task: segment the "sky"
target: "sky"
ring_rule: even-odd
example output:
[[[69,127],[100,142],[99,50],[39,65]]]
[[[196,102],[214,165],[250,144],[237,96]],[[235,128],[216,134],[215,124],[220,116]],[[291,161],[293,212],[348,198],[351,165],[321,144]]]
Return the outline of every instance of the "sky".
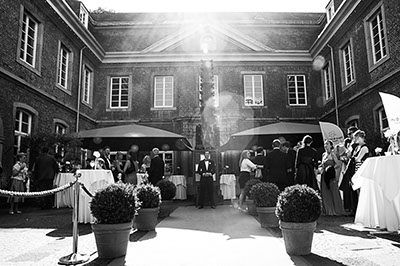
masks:
[[[113,10],[116,12],[317,12],[324,13],[329,0],[244,0],[187,0],[103,0],[81,0],[88,10],[94,10],[100,7],[106,10]]]

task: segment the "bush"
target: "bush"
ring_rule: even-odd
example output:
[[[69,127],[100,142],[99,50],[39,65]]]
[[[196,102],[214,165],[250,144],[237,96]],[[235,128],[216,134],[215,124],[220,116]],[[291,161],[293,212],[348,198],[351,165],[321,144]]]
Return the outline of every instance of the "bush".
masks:
[[[278,197],[280,193],[280,191],[278,187],[274,184],[272,183],[268,183],[263,182],[256,184],[251,187],[250,194],[254,200],[254,204],[258,207],[275,207],[277,202]]]
[[[168,180],[159,180],[161,181],[157,182],[156,186],[160,188],[161,195],[161,199],[164,200],[171,200],[175,197],[176,193],[176,187],[174,183]]]
[[[134,190],[140,204],[141,209],[142,208],[154,208],[159,207],[159,206],[161,202],[161,195],[160,188],[154,186],[150,184],[144,184],[136,186]]]
[[[134,192],[134,186],[130,184],[114,183],[96,192],[92,199],[90,203],[90,208],[92,215],[96,218],[96,223],[106,224],[110,224],[127,223],[132,221],[134,217],[139,206],[138,200]]]
[[[263,182],[259,179],[254,178],[249,180],[245,183],[244,190],[244,195],[249,197],[250,199],[254,199],[253,198],[250,192],[253,185],[258,184]]]
[[[276,215],[280,221],[286,222],[305,223],[313,222],[317,220],[321,215],[322,207],[321,198],[315,190],[305,185],[295,185],[288,187],[279,195],[277,205],[276,211]]]

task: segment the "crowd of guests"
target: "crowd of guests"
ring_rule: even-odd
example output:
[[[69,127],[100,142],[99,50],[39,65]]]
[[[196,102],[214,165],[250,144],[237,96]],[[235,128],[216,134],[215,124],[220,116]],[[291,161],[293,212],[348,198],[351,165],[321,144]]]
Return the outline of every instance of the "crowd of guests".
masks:
[[[138,173],[143,174],[141,180],[149,183],[155,185],[162,179],[164,175],[165,163],[161,156],[158,148],[153,148],[150,154],[145,155],[141,161],[139,161],[138,154],[136,150],[132,148],[125,153],[125,160],[124,157],[124,153],[120,151],[117,151],[113,160],[111,157],[111,148],[107,146],[95,153],[96,158],[87,160],[85,168],[89,169],[104,170],[110,170],[112,171],[115,182],[121,182],[133,184],[139,184]]]
[[[164,172],[165,164],[159,153],[159,148],[152,148],[152,156],[146,154],[140,164],[138,158],[137,151],[131,149],[126,152],[126,158],[124,161],[124,154],[118,150],[115,156],[115,160],[111,158],[111,148],[107,146],[102,149],[93,153],[95,158],[86,160],[82,168],[91,169],[98,169],[111,170],[113,174],[115,182],[121,182],[134,184],[138,184],[138,172],[143,174],[141,181],[148,182],[154,185],[163,178]],[[49,147],[43,147],[40,154],[36,159],[31,168],[28,166],[26,153],[18,153],[16,157],[16,161],[13,166],[10,184],[10,191],[23,192],[29,192],[29,190],[40,191],[47,191],[55,188],[55,180],[58,173],[70,173],[75,172],[77,168],[81,168],[80,162],[71,161],[64,158],[59,154],[51,155]],[[10,205],[9,214],[21,214],[20,203],[24,202],[24,197],[12,196],[7,199]],[[51,209],[54,205],[54,195],[48,195],[50,196],[38,197],[41,209]]]
[[[327,215],[355,215],[357,207],[359,191],[352,189],[351,178],[370,154],[370,150],[366,143],[366,136],[364,132],[355,127],[349,127],[347,134],[348,135],[343,144],[334,145],[333,141],[327,140],[324,143],[324,151],[321,159],[316,149],[312,147],[313,140],[311,136],[307,135],[293,149],[288,141],[277,139],[273,140],[272,145],[272,151],[265,153],[263,147],[259,146],[252,157],[250,150],[244,150],[241,154],[239,162],[240,171],[239,180],[240,194],[238,204],[239,210],[244,210],[243,205],[245,198],[245,189],[246,182],[252,178],[258,178],[264,182],[270,182],[276,184],[282,192],[286,187],[296,184],[304,184],[318,191],[321,195],[323,208],[323,213]]]

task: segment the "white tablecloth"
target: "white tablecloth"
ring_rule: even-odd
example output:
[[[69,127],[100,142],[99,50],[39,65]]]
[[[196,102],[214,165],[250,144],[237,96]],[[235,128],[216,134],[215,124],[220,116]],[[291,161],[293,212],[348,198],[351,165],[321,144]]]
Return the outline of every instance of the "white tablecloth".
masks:
[[[225,199],[235,199],[236,197],[236,176],[232,174],[222,174],[220,177],[220,189],[224,200]]]
[[[389,231],[397,231],[400,226],[400,155],[393,156],[384,156],[368,158],[362,165],[352,179],[353,185],[353,189],[360,189],[359,201],[355,218],[355,223],[360,223],[367,227],[376,228],[374,227],[385,228]]]
[[[176,187],[176,196],[173,198],[176,199],[185,200],[187,197],[187,188],[186,177],[183,175],[169,175],[171,176],[167,176],[166,179],[174,183]]]
[[[81,176],[80,181],[82,182],[93,196],[97,190],[101,189],[114,182],[113,176],[111,170],[81,170]],[[78,223],[94,223],[94,218],[90,212],[89,204],[91,197],[86,194],[81,188],[79,194]],[[62,192],[56,194],[55,200],[55,204],[57,208],[62,207],[73,207],[74,201],[74,186]],[[70,173],[59,173],[55,181],[56,186],[60,186],[75,180],[74,174]]]

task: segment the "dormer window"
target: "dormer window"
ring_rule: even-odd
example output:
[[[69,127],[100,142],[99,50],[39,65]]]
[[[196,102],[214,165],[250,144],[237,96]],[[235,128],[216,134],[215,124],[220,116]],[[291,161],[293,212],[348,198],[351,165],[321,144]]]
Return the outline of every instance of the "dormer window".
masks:
[[[334,2],[335,1],[331,0],[326,7],[327,20],[328,24],[332,19],[335,13],[334,6]]]
[[[79,18],[82,24],[87,28],[88,28],[88,26],[89,14],[87,10],[84,6],[84,5],[81,4],[80,7]]]

